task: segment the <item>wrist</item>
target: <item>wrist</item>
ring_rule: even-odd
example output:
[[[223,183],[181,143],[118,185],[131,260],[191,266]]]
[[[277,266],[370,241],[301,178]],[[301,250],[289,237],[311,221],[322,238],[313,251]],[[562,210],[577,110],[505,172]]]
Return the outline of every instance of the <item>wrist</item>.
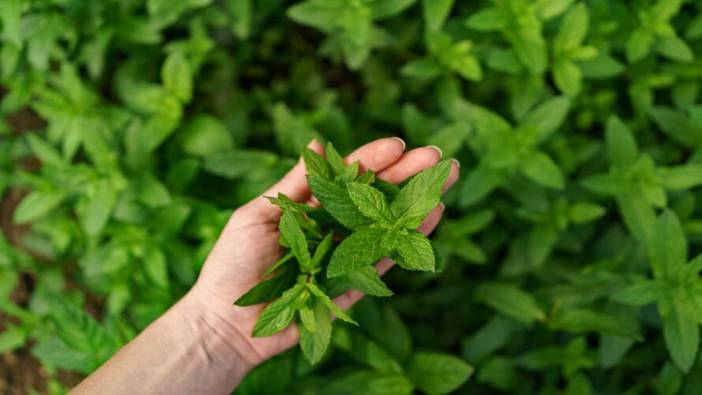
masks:
[[[192,288],[178,303],[174,308],[181,319],[185,322],[193,337],[198,342],[200,350],[199,355],[206,359],[213,369],[220,369],[226,372],[235,379],[235,386],[249,372],[262,361],[260,357],[252,347],[244,335],[235,324],[232,314],[234,309],[227,303],[228,310],[218,301],[214,301],[209,297],[196,288]]]

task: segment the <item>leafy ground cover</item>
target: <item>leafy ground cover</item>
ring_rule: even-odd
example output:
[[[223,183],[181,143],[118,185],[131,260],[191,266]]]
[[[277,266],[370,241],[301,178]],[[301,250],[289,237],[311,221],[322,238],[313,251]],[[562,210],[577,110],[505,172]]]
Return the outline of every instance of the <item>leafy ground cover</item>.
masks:
[[[391,271],[384,280],[394,296],[364,300],[349,315],[359,326],[338,324],[330,335],[330,349],[309,363],[298,349],[274,359],[250,374],[237,394],[406,394],[410,393],[661,394],[702,394],[699,325],[702,321],[701,249],[702,241],[702,110],[698,92],[702,69],[702,14],[699,2],[679,0],[503,0],[462,2],[451,0],[183,0],[4,0],[0,10],[0,194],[3,198],[0,271],[0,367],[33,367],[37,375],[10,384],[61,394],[81,375],[91,371],[186,292],[229,214],[285,173],[312,138],[333,142],[342,155],[361,143],[383,136],[400,135],[412,146],[433,144],[462,162],[462,180],[446,197],[447,217],[433,239],[441,271],[429,272]],[[396,223],[400,214],[391,209],[365,213],[376,222]],[[369,192],[356,185],[359,199]]]

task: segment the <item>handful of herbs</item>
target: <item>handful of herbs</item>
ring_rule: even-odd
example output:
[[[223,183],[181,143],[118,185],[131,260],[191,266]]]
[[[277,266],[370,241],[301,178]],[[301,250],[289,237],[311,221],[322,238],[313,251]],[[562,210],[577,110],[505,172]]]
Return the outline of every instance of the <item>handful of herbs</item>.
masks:
[[[240,306],[271,302],[261,313],[252,335],[259,337],[270,336],[281,331],[296,320],[300,333],[300,345],[305,356],[313,365],[322,358],[330,343],[332,327],[332,314],[341,320],[356,325],[355,321],[335,304],[333,298],[353,288],[371,296],[391,296],[392,292],[381,279],[373,264],[383,257],[390,257],[403,269],[419,271],[436,271],[437,256],[429,239],[417,230],[428,213],[439,204],[443,186],[449,176],[450,162],[444,161],[414,176],[400,187],[377,179],[372,170],[361,173],[358,161],[347,165],[332,144],[326,144],[326,158],[307,148],[303,153],[310,188],[322,206],[318,208],[296,202],[282,194],[267,199],[282,209],[280,224],[280,244],[290,250],[283,257],[269,267],[264,274],[265,280],[253,288],[234,303]]]

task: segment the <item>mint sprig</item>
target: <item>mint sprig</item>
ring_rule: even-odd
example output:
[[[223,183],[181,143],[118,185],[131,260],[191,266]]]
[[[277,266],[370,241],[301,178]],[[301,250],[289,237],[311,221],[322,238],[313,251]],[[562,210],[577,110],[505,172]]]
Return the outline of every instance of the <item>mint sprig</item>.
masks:
[[[314,195],[321,203],[320,209],[296,202],[283,195],[267,198],[282,210],[279,226],[280,244],[290,250],[264,273],[265,280],[234,302],[241,306],[270,302],[260,315],[253,331],[253,337],[271,336],[285,329],[294,321],[298,324],[301,350],[311,364],[317,363],[324,356],[331,339],[332,315],[350,324],[358,324],[333,302],[333,297],[348,289],[357,289],[368,295],[383,297],[394,294],[381,279],[373,264],[385,256],[391,257],[403,268],[408,270],[435,271],[436,259],[431,241],[417,230],[426,216],[439,204],[442,190],[450,171],[450,162],[444,161],[414,176],[401,188],[377,179],[372,171],[361,172],[359,162],[347,165],[332,144],[326,146],[326,158],[307,148],[303,153],[309,184]],[[329,217],[331,221],[318,221],[314,218]]]

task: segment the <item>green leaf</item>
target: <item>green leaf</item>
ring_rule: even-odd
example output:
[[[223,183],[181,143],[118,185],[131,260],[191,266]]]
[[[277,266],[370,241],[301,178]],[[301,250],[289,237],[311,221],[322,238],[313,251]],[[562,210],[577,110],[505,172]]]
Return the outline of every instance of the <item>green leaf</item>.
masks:
[[[152,174],[148,174],[136,180],[133,187],[138,190],[138,195],[139,201],[148,207],[153,208],[162,207],[166,206],[172,202],[171,196],[167,188],[157,179]]]
[[[397,260],[398,265],[407,270],[428,271],[434,271],[436,268],[436,262],[433,249],[430,241],[422,234],[417,232],[413,232],[406,235],[399,235],[397,249],[400,259]]]
[[[96,184],[94,195],[90,197],[81,213],[80,217],[81,223],[88,234],[92,236],[98,235],[106,225],[114,209],[117,199],[117,192],[109,181],[101,181]]]
[[[287,10],[287,14],[292,20],[298,23],[314,27],[324,31],[328,31],[338,23],[339,18],[344,12],[345,3],[341,1],[313,0],[309,0],[295,4]]]
[[[457,389],[465,383],[473,373],[474,368],[461,359],[451,355],[434,353],[421,352],[414,355],[410,361],[407,370],[407,375],[412,382],[420,389],[429,394],[447,394],[452,392]]]
[[[47,215],[59,207],[67,197],[63,191],[57,190],[38,190],[32,192],[21,200],[14,213],[13,219],[15,223],[20,224],[35,221]]]
[[[649,240],[656,222],[655,211],[643,197],[632,193],[617,196],[617,201],[620,213],[629,230],[638,240],[643,241]]]
[[[667,274],[673,274],[675,269],[683,266],[687,261],[687,241],[682,227],[677,217],[673,211],[665,209],[656,222],[655,232],[653,232],[648,243],[648,252],[652,267],[657,278],[661,278]]]
[[[422,0],[423,12],[424,19],[428,30],[433,31],[437,31],[441,29],[450,13],[454,4],[454,0]]]
[[[617,336],[604,335],[600,337],[601,339],[599,354],[600,364],[603,368],[608,369],[613,367],[620,363],[621,361],[634,344],[634,340]]]
[[[59,167],[65,163],[60,153],[51,145],[41,138],[36,136],[34,133],[28,133],[26,136],[27,141],[33,154],[45,165],[59,166]]]
[[[617,302],[629,305],[641,306],[656,302],[666,295],[669,289],[665,284],[659,281],[651,280],[641,280],[612,294],[611,299]]]
[[[569,98],[564,96],[556,96],[543,102],[526,114],[520,123],[522,125],[532,125],[538,128],[539,139],[543,140],[547,138],[557,130],[563,123],[570,109],[571,102]]]
[[[540,31],[541,26],[534,24],[523,31],[516,32],[510,35],[511,42],[514,50],[522,64],[534,75],[538,75],[544,72],[547,66],[547,47]]]
[[[598,332],[605,335],[612,335],[641,340],[641,338],[636,321],[623,316],[618,316],[588,309],[582,308],[576,309],[569,309],[561,311],[549,320],[548,326],[555,330],[562,330],[574,333]]]
[[[333,340],[336,347],[347,352],[353,360],[370,367],[377,371],[392,373],[397,373],[402,372],[402,368],[396,359],[378,343],[369,339],[367,336],[359,331],[350,330],[346,330],[342,328],[337,333]]]
[[[491,307],[500,312],[528,325],[537,320],[541,321],[545,319],[546,315],[539,307],[532,295],[511,284],[494,282],[486,282],[479,285],[475,291],[475,299]]]
[[[306,286],[315,297],[320,301],[339,319],[346,322],[351,324],[358,325],[356,321],[354,320],[337,305],[336,305],[332,299],[328,296],[316,285],[312,283],[307,283]]]
[[[634,138],[624,123],[614,114],[607,120],[606,129],[606,147],[609,160],[613,167],[617,169],[627,169],[634,164],[638,156],[638,148]]]
[[[227,0],[226,4],[232,19],[232,29],[237,38],[244,39],[248,38],[251,30],[252,20],[252,0]]]
[[[331,170],[329,165],[325,159],[319,154],[306,147],[303,151],[303,158],[308,175],[313,176],[329,179],[331,178]]]
[[[325,149],[326,158],[330,167],[334,174],[334,175],[338,176],[345,172],[346,165],[344,159],[339,153],[331,142],[327,142]]]
[[[185,103],[191,101],[193,87],[191,67],[189,62],[181,51],[174,51],[165,60],[161,73],[161,77],[166,88],[168,90],[180,100]]]
[[[284,211],[281,217],[279,227],[282,236],[299,262],[301,270],[304,272],[311,269],[312,258],[311,258],[305,234],[299,224],[295,215],[289,211]]]
[[[654,41],[653,35],[647,31],[640,28],[634,31],[630,36],[627,43],[626,52],[627,60],[631,63],[637,62],[643,59],[650,51]]]
[[[422,79],[430,79],[438,77],[443,71],[442,67],[434,58],[420,58],[406,63],[400,70],[401,75],[406,77]]]
[[[300,338],[300,346],[305,357],[313,366],[321,360],[329,346],[331,338],[332,328],[331,315],[329,310],[322,301],[314,300],[312,311],[314,323],[314,331],[309,330],[307,325],[299,326]]]
[[[590,222],[604,215],[606,211],[603,207],[597,204],[591,203],[582,202],[578,202],[571,206],[568,213],[570,220],[577,224],[585,223]]]
[[[8,325],[0,334],[0,353],[4,353],[11,352],[23,346],[27,339],[27,332],[24,328],[17,326],[12,325]]]
[[[315,208],[306,204],[297,202],[291,199],[285,195],[281,193],[279,193],[278,197],[266,197],[271,203],[276,205],[285,211],[285,210],[293,212],[302,213],[309,213],[315,211]]]
[[[381,19],[396,15],[402,12],[408,8],[416,2],[416,0],[386,0],[382,1],[375,1],[366,3],[369,5],[371,13],[373,19]]]
[[[370,171],[367,171],[360,175],[356,178],[356,182],[363,184],[370,185],[374,184],[376,180],[376,176],[374,172]]]
[[[347,185],[349,196],[361,213],[376,222],[384,224],[392,224],[393,216],[384,194],[380,191],[372,186],[355,182],[352,182]]]
[[[232,149],[214,152],[207,154],[204,158],[204,169],[213,174],[229,179],[245,178],[262,171],[266,171],[273,168],[278,161],[278,156],[271,152],[255,150],[244,150]]]
[[[336,249],[333,254],[327,270],[327,277],[332,278],[349,274],[362,267],[374,264],[377,261],[382,258],[385,253],[381,243],[386,231],[375,229],[362,229],[352,234],[344,240]]]
[[[299,316],[302,327],[309,332],[315,333],[316,329],[316,322],[315,315],[312,309],[305,305],[299,308],[298,311]]]
[[[497,8],[491,7],[484,8],[478,12],[473,14],[466,20],[466,24],[469,28],[481,31],[493,31],[502,29],[504,22]]]
[[[672,395],[679,394],[683,383],[683,377],[680,371],[670,362],[666,362],[661,371],[656,383],[656,390],[658,395]]]
[[[238,151],[232,151],[234,146],[232,135],[223,122],[217,118],[209,115],[202,114],[197,116],[189,122],[179,131],[177,135],[183,149],[188,154],[205,158],[207,167],[213,163],[207,160],[209,156],[220,152],[226,152],[230,155],[234,155]],[[246,158],[236,158],[239,160]]]
[[[316,249],[312,258],[311,265],[312,269],[318,267],[326,256],[332,246],[334,234],[333,232],[329,232],[319,244]]]
[[[587,8],[584,3],[579,3],[570,10],[563,19],[561,23],[561,27],[554,41],[554,44],[558,50],[565,51],[571,50],[577,48],[584,40],[588,30],[589,24],[589,17]]]
[[[520,169],[524,174],[526,176],[537,183],[549,188],[558,189],[564,189],[564,179],[559,167],[551,160],[551,158],[541,152],[535,151],[523,158]]]
[[[613,77],[621,73],[625,69],[624,65],[615,58],[605,53],[598,52],[598,56],[590,60],[579,62],[579,67],[584,77],[591,79],[605,79]]]
[[[702,37],[702,16],[698,15],[690,22],[687,28],[685,35],[686,38],[693,40]]]
[[[489,168],[486,164],[481,163],[469,173],[460,191],[459,204],[462,207],[467,207],[478,202],[491,193],[495,188],[501,184],[502,180],[502,174],[497,170]]]
[[[62,368],[80,372],[87,374],[97,368],[119,349],[119,344],[112,334],[81,307],[60,296],[64,296],[47,290],[50,295],[43,295],[52,299],[46,302],[50,314],[47,318],[54,329],[54,335],[44,336],[32,349],[32,354],[40,360],[43,365],[55,368]]]
[[[581,184],[587,189],[593,192],[600,194],[613,196],[625,194],[631,192],[632,186],[627,184],[627,180],[618,175],[606,174],[601,174],[599,175],[589,176],[581,181]]]
[[[465,44],[466,49],[458,53],[450,59],[450,65],[451,69],[464,78],[471,81],[480,81],[482,78],[482,68],[477,58],[471,54],[467,48],[471,48],[472,43],[466,41],[455,44],[454,48],[459,47],[463,44]]]
[[[357,161],[346,167],[342,173],[337,177],[336,182],[343,184],[347,184],[357,179],[360,169],[360,163]]]
[[[147,276],[151,281],[154,284],[159,288],[164,289],[169,289],[169,284],[168,271],[166,257],[164,253],[160,248],[153,246],[148,246],[144,252],[143,263],[144,270]]]
[[[403,361],[407,360],[412,351],[412,338],[409,329],[395,309],[390,307],[387,303],[382,303],[376,299],[372,298],[364,298],[354,306],[354,314],[361,326],[368,335],[390,353],[396,360]]]
[[[448,178],[451,167],[451,161],[443,161],[433,167],[423,171],[412,178],[400,191],[395,199],[391,204],[391,209],[394,216],[398,219],[398,223],[405,227],[412,229],[419,227],[427,214],[437,206],[440,201],[443,186]]]
[[[351,288],[362,292],[367,295],[381,297],[385,297],[393,295],[393,293],[382,280],[375,267],[371,265],[362,267],[342,277],[342,280]]]
[[[536,2],[539,12],[539,14],[542,20],[548,20],[557,16],[563,13],[575,0],[539,0]]]
[[[397,196],[401,188],[396,185],[392,183],[387,182],[381,179],[376,178],[372,185],[376,188],[383,192],[384,195],[390,200],[394,200]]]
[[[21,26],[24,1],[22,0],[9,0],[4,3],[2,8],[0,11],[0,19],[3,28],[2,32],[4,37],[8,42],[13,44],[17,47],[22,47],[22,35],[23,37]]]
[[[660,38],[657,42],[657,50],[664,56],[672,60],[685,63],[691,63],[694,59],[694,54],[690,47],[681,39],[675,36]]]
[[[702,164],[691,164],[681,166],[665,168],[660,167],[656,169],[658,177],[660,178],[662,184],[666,189],[675,190],[687,190],[702,185]]]
[[[295,156],[299,155],[313,139],[319,139],[319,135],[306,123],[299,117],[297,117],[284,103],[277,103],[272,110],[273,126],[276,136],[278,145],[283,152]]]
[[[296,277],[296,272],[292,268],[292,266],[287,266],[281,273],[270,279],[263,281],[255,286],[234,302],[235,305],[244,307],[269,302],[276,298],[280,297],[282,293],[293,285]]]
[[[297,284],[283,293],[281,297],[269,304],[263,311],[259,317],[253,330],[253,337],[261,337],[270,336],[281,331],[290,325],[293,319],[295,311],[292,306],[294,302],[306,289],[304,284]]]
[[[550,223],[536,225],[528,235],[528,256],[532,265],[537,266],[541,266],[551,253],[557,242],[559,237],[558,229]]]
[[[413,386],[411,382],[401,374],[397,373],[380,372],[361,370],[344,375],[323,388],[321,392],[325,394],[344,395],[354,395],[358,394],[371,395],[409,395],[413,393]]]
[[[582,84],[582,74],[579,67],[575,64],[569,61],[559,61],[554,64],[553,70],[554,80],[560,91],[570,97],[574,97],[580,92]]]
[[[662,314],[663,326],[663,333],[666,346],[673,361],[679,369],[686,373],[690,370],[695,360],[699,347],[699,329],[698,325],[685,301],[680,297],[675,297],[666,304],[670,305],[666,312]]]
[[[92,358],[84,352],[73,349],[60,339],[54,336],[40,340],[32,349],[32,355],[38,359],[44,365],[61,368],[81,372],[88,373],[95,368]]]
[[[702,143],[702,119],[696,119],[674,109],[662,106],[650,108],[649,112],[659,129],[673,140],[682,145],[691,148],[700,146]]]
[[[319,177],[312,176],[307,179],[314,195],[321,203],[323,208],[340,223],[347,228],[354,230],[359,229],[370,224],[372,222],[361,213],[351,199],[346,188],[338,183]]]

